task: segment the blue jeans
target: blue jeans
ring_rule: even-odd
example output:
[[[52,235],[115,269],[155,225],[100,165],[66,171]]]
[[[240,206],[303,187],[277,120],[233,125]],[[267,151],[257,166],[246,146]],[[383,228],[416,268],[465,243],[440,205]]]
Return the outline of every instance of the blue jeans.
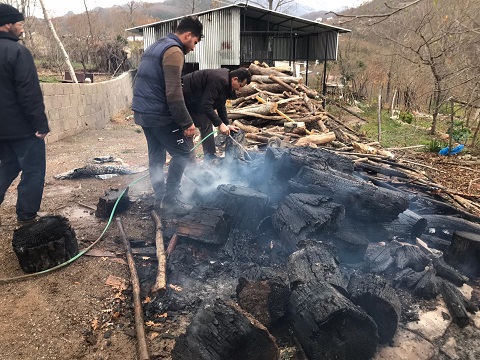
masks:
[[[18,194],[16,208],[17,219],[21,221],[28,220],[35,217],[40,207],[43,192],[46,169],[46,152],[44,140],[31,135],[31,137],[14,140],[0,140],[0,204],[3,202],[6,191],[21,171],[21,178],[17,188]]]

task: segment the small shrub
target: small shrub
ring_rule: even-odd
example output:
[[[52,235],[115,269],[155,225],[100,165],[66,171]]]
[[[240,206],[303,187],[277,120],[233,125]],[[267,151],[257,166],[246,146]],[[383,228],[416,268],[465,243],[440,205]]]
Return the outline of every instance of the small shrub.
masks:
[[[404,122],[410,124],[414,121],[415,118],[413,114],[409,113],[410,112],[401,111],[399,115],[399,119]]]
[[[434,138],[427,144],[426,150],[429,152],[438,153],[441,149],[445,147],[446,145],[445,143]]]

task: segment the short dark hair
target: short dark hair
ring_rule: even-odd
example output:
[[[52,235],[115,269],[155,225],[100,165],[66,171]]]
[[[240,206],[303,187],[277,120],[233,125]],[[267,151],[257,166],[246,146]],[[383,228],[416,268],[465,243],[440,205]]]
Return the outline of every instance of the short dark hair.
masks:
[[[175,31],[175,33],[180,34],[180,35],[187,32],[191,32],[194,36],[198,37],[199,39],[203,37],[203,26],[201,22],[199,21],[197,17],[187,16],[182,18],[177,27]]]
[[[233,77],[237,77],[240,82],[244,82],[242,81],[246,80],[246,85],[250,84],[252,75],[251,74],[248,68],[239,68],[231,71],[230,70],[229,77],[231,80]]]

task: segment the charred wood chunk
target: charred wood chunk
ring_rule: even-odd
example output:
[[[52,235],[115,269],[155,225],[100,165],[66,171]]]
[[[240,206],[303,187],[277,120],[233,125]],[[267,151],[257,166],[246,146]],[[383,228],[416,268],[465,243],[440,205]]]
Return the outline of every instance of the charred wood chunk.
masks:
[[[305,283],[313,281],[324,281],[328,283],[344,295],[348,296],[346,279],[341,272],[339,266],[339,262],[331,246],[321,243],[309,243],[306,246],[290,255],[287,264],[287,271],[290,284]]]
[[[448,253],[447,262],[462,273],[472,277],[478,277],[480,274],[480,233],[474,233],[463,231],[454,231],[453,238]]]
[[[129,206],[128,187],[122,196],[122,191],[118,189],[111,189],[105,192],[105,195],[99,199],[95,213],[95,216],[99,218],[108,218],[111,214],[116,204],[117,204],[115,209],[116,213],[120,213],[126,210]]]
[[[440,201],[425,197],[426,196],[419,195],[415,201],[411,203],[410,208],[420,215],[434,215],[457,216],[461,218],[475,223],[480,224],[480,217],[476,216],[464,211],[460,210],[445,202]]]
[[[407,267],[409,267],[416,271],[423,271],[428,264],[429,264],[430,260],[417,246],[411,245],[404,245],[395,250],[396,262],[397,268],[401,270]]]
[[[177,226],[177,236],[186,237],[193,240],[208,244],[220,245],[226,243],[230,229],[230,220],[227,214],[223,210],[204,207],[194,207],[189,214],[179,219]]]
[[[226,138],[225,157],[227,161],[231,161],[234,159],[240,160],[244,160],[248,159],[248,155],[246,155],[244,148],[246,144],[245,137],[245,133],[242,129],[237,132],[232,132],[231,137]]]
[[[293,250],[298,241],[310,239],[318,239],[326,234],[330,233],[337,229],[339,222],[343,219],[345,210],[342,205],[329,202],[325,197],[316,195],[306,194],[289,194],[271,217],[273,226],[278,232],[283,240],[288,244]]]
[[[348,156],[339,155],[335,153],[321,148],[299,147],[286,149],[282,148],[268,148],[265,155],[265,166],[272,167],[276,176],[283,179],[289,179],[297,174],[302,166],[307,166],[313,169],[322,171],[331,168],[349,174],[353,174],[353,162]]]
[[[403,178],[408,178],[407,174],[399,170],[397,170],[387,165],[383,166],[379,165],[375,165],[371,163],[359,162],[355,164],[355,169],[358,170],[363,170],[368,173],[377,174],[381,174],[392,177]]]
[[[238,302],[241,308],[248,312],[265,326],[270,329],[277,321],[285,316],[290,292],[287,284],[276,279],[266,280],[248,280],[244,278],[240,278],[236,290]]]
[[[275,360],[280,358],[279,351],[274,339],[269,333],[266,328],[237,306],[233,304],[228,304],[219,299],[211,306],[205,306],[196,313],[185,334],[180,335],[176,342],[172,352],[172,360],[223,360],[227,359],[248,360]]]
[[[436,277],[435,270],[432,268],[430,268],[425,271],[423,276],[418,282],[415,287],[414,291],[415,295],[425,299],[433,299],[439,294],[440,290],[440,283],[439,278]]]
[[[424,272],[416,272],[413,270],[409,268],[405,268],[397,273],[392,281],[393,284],[396,289],[400,286],[404,285],[407,287],[411,287],[415,286],[424,274]]]
[[[413,243],[416,237],[419,237],[425,230],[427,226],[427,220],[411,211],[407,209],[402,213],[398,215],[397,219],[389,223],[383,225],[390,231],[391,235],[399,239]]]
[[[441,258],[434,258],[433,261],[433,265],[436,272],[438,276],[450,281],[457,286],[463,286],[469,279],[465,276],[449,265]]]
[[[289,312],[293,327],[293,331],[295,336],[310,360],[346,359],[344,360],[371,359],[376,351],[378,340],[377,326],[371,317],[324,281],[310,281],[312,282],[297,285],[292,291],[289,304]]]
[[[17,257],[22,270],[28,273],[32,273],[42,271],[63,263],[75,256],[78,252],[78,246],[75,233],[67,219],[61,216],[46,216],[31,224],[22,227],[14,231],[12,242],[13,249]]]
[[[371,316],[377,325],[379,338],[380,343],[387,343],[393,339],[399,323],[401,312],[401,303],[394,289],[388,285],[385,279],[377,275],[370,274],[363,277],[354,274],[350,279],[348,287],[348,291],[350,295],[350,300],[355,304],[363,308],[367,314]]]
[[[465,327],[470,323],[470,319],[468,315],[466,305],[470,310],[470,312],[474,313],[479,310],[475,305],[468,301],[463,295],[455,286],[451,284],[446,281],[441,281],[441,292],[454,323],[461,327]]]
[[[371,272],[376,273],[382,273],[386,271],[395,264],[395,258],[390,255],[389,249],[385,246],[381,246],[373,249],[367,253],[366,259],[367,267]]]
[[[256,229],[259,224],[269,213],[269,200],[268,195],[247,187],[229,184],[223,184],[218,186],[216,191],[208,195],[205,200],[205,206],[221,209],[227,213],[231,220],[231,227],[236,229],[241,232],[249,230]]]
[[[446,240],[436,236],[423,234],[420,238],[427,243],[427,245],[431,248],[442,251],[444,253],[448,252],[447,251],[450,246],[451,242],[450,240]]]
[[[408,208],[409,202],[408,198],[402,193],[380,188],[365,182],[357,181],[346,177],[346,175],[333,170],[325,171],[319,171],[306,167],[302,167],[296,177],[289,181],[290,187],[296,192],[309,193],[322,195],[330,197],[336,202],[343,204],[346,209],[346,213],[347,217],[355,218],[361,221],[371,221],[373,219],[378,222],[386,222],[393,221],[397,216]]]
[[[427,227],[425,233],[429,235],[433,235],[441,238],[445,240],[451,241],[453,237],[453,233],[456,231],[460,231],[469,232],[476,234],[480,234],[480,225],[476,223],[460,218],[452,216],[436,215],[422,215],[427,221]]]
[[[338,250],[338,254],[339,258],[342,263],[354,263],[363,262],[365,254],[368,247],[369,241],[365,235],[351,230],[345,229],[340,225],[340,229],[333,235],[332,239],[334,244]]]

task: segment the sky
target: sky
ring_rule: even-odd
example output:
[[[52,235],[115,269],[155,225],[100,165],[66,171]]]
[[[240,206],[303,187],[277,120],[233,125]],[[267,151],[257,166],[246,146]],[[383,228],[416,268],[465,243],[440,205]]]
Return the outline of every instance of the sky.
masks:
[[[83,0],[44,0],[47,10],[51,16],[60,16],[64,15],[68,12],[71,11],[75,13],[81,13],[85,11],[84,2]],[[365,0],[297,0],[298,3],[302,5],[307,6],[315,10],[322,10],[337,11],[345,7],[354,7],[359,5]],[[96,7],[111,7],[115,5],[121,5],[127,3],[128,0],[85,0],[88,8],[92,9]],[[41,11],[37,16],[43,17]],[[148,2],[155,2],[155,0],[145,1]],[[246,2],[244,0],[240,2]]]

